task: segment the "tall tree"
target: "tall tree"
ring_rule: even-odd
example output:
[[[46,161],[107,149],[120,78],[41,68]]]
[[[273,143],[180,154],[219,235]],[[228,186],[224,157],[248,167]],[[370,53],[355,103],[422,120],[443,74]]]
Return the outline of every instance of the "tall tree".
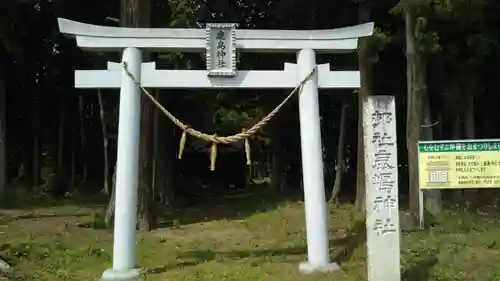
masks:
[[[410,211],[415,223],[419,220],[419,198],[418,165],[417,161],[418,155],[417,143],[420,137],[420,124],[421,108],[422,104],[421,99],[421,88],[417,88],[422,85],[422,72],[420,68],[422,65],[421,57],[417,48],[417,39],[415,35],[416,25],[416,6],[411,4],[406,4],[403,10],[405,25],[406,62],[407,74],[407,116],[406,133],[408,156],[409,190],[409,201]]]
[[[110,185],[109,174],[109,166],[108,147],[109,143],[108,138],[108,133],[105,115],[104,106],[104,100],[101,89],[98,89],[97,93],[98,99],[99,110],[101,123],[101,128],[103,139],[103,148],[104,170],[104,179],[103,192],[106,194],[110,194],[109,183]]]
[[[345,161],[344,157],[345,145],[345,141],[347,117],[348,99],[343,97],[341,108],[340,118],[340,126],[338,139],[337,146],[337,157],[336,164],[334,164],[335,170],[336,170],[335,175],[335,180],[331,196],[328,202],[332,203],[336,201],[337,197],[340,192],[341,188],[343,174],[345,171]]]
[[[0,196],[2,195],[5,189],[7,178],[7,161],[6,151],[7,153],[6,146],[6,118],[7,116],[6,111],[7,107],[6,102],[6,92],[4,78],[4,71],[2,65],[4,64],[0,61]]]
[[[153,207],[152,176],[152,162],[153,157],[151,152],[153,147],[152,139],[153,117],[154,108],[152,103],[142,94],[141,103],[141,115],[139,167],[139,183],[138,190],[139,196],[138,219],[139,229],[149,231],[154,227],[155,221]],[[141,28],[150,27],[152,2],[151,0],[121,0],[120,5],[121,5],[120,22],[121,26]],[[145,61],[149,57],[147,53],[143,55]]]
[[[415,219],[417,218],[421,207],[425,207],[426,211],[432,214],[437,214],[441,208],[441,192],[437,190],[426,191],[423,193],[425,202],[425,206],[420,206],[420,196],[418,172],[418,151],[416,143],[420,140],[433,140],[433,128],[431,104],[428,88],[427,75],[427,56],[439,50],[438,38],[436,33],[428,30],[428,19],[431,15],[434,5],[433,1],[425,1],[417,3],[399,3],[402,12],[404,16],[407,70],[407,138],[410,210]]]
[[[360,87],[358,95],[358,134],[357,157],[356,188],[356,208],[363,213],[365,209],[365,195],[366,191],[365,184],[365,161],[363,135],[363,107],[368,97],[372,92],[371,73],[372,75],[372,62],[369,54],[367,41],[370,40],[367,38],[361,38],[360,47],[358,51],[358,66],[360,73]],[[367,23],[370,19],[371,0],[362,0],[358,2],[358,18],[360,23]]]

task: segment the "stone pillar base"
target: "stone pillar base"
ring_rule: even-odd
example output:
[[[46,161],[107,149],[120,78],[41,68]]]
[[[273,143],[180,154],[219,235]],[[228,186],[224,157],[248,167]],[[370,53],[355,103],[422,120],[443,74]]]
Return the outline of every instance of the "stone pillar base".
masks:
[[[340,266],[336,263],[329,263],[325,265],[317,265],[311,264],[307,262],[300,263],[299,270],[302,274],[323,273],[329,273],[333,272],[338,271],[340,270]]]
[[[107,269],[102,275],[101,279],[98,281],[139,281],[140,279],[140,272],[138,269],[134,269],[122,271],[111,269]]]

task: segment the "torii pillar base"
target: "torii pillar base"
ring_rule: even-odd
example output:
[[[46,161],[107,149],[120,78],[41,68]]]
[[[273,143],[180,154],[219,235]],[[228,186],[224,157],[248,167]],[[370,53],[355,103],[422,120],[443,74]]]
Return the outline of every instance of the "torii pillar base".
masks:
[[[107,269],[109,270],[104,271],[100,280],[98,281],[140,281],[140,273],[139,269],[133,269],[129,270],[121,271],[111,269]]]
[[[299,268],[300,273],[306,275],[314,273],[328,273],[335,272],[340,270],[340,266],[335,262],[326,264],[327,265],[318,265],[312,264],[308,262],[302,262],[304,263],[300,263]]]

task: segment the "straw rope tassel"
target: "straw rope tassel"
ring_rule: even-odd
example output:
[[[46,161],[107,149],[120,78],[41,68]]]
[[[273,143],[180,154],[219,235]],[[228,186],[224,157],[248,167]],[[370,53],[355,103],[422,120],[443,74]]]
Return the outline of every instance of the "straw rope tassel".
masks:
[[[186,130],[184,130],[180,139],[179,147],[179,151],[178,158],[179,160],[183,158],[182,157],[185,146],[187,135]]]
[[[210,156],[210,169],[211,171],[215,171],[215,167],[217,155],[217,143],[215,142],[213,142],[211,147]]]
[[[246,165],[250,166],[251,164],[251,150],[249,142],[249,137],[246,137],[244,140],[244,144],[246,159]],[[246,132],[246,128],[242,128],[241,133],[245,133]]]
[[[245,138],[245,147],[246,159],[246,163],[249,167],[251,164],[251,150],[248,138]]]

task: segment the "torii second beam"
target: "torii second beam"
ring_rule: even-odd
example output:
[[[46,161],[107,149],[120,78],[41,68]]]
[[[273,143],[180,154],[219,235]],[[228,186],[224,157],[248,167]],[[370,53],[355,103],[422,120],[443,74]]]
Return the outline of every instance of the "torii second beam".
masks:
[[[259,71],[255,70],[241,71],[237,71],[237,75],[231,78],[223,77],[213,77],[207,76],[205,70],[157,70],[155,62],[142,63],[141,85],[147,88],[161,88],[180,89],[195,88],[199,89],[222,88],[249,88],[272,89],[295,88],[304,77],[300,77],[296,64],[290,63],[285,63],[284,71]],[[75,88],[120,88],[122,75],[121,74],[121,65],[117,63],[108,62],[108,70],[75,70]],[[319,88],[325,89],[340,88],[359,88],[359,71],[330,71],[330,64],[322,64],[317,66]]]

